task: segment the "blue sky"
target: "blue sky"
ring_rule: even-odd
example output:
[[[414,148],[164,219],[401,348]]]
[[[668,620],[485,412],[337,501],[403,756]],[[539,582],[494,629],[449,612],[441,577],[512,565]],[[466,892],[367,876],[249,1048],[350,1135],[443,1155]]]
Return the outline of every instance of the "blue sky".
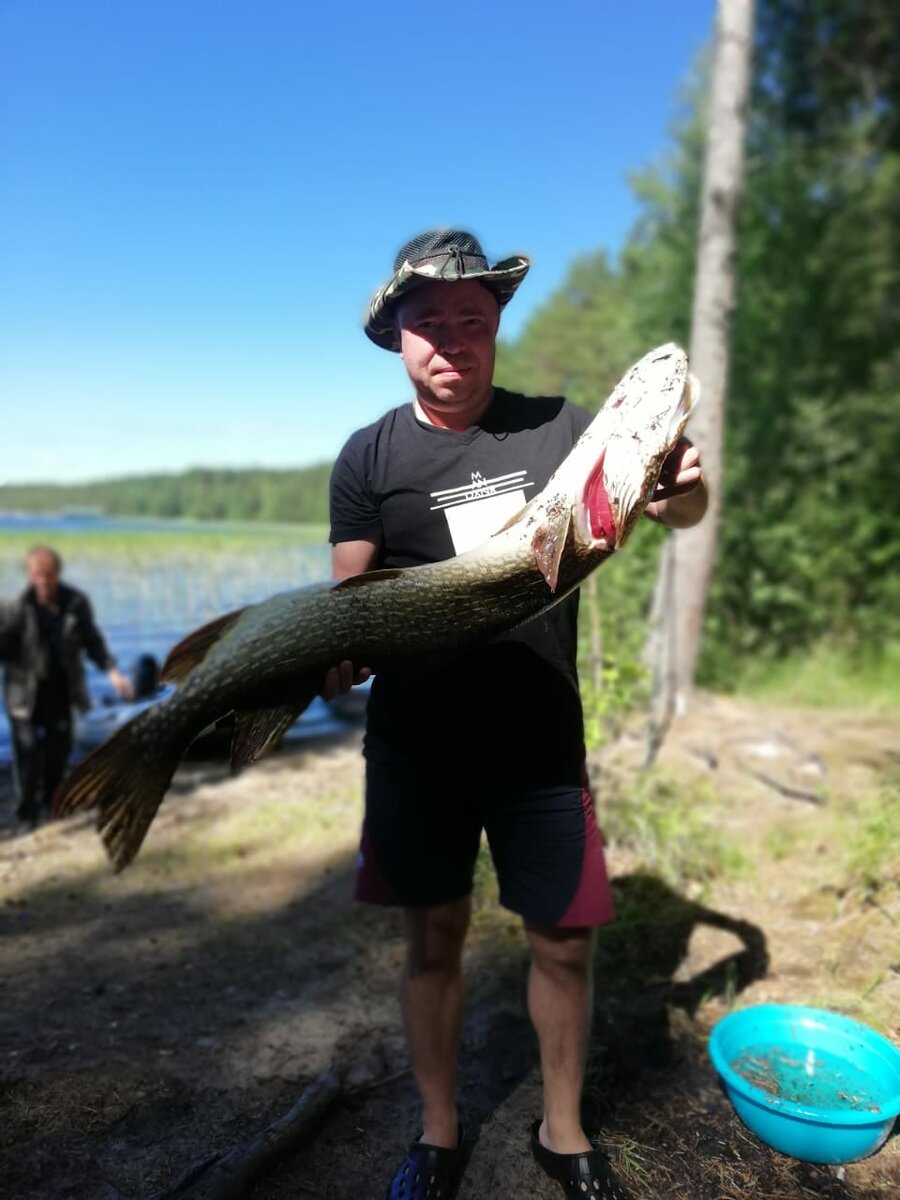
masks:
[[[565,0],[428,5],[209,0],[0,0],[0,482],[89,479],[201,465],[302,465],[333,457],[349,432],[409,396],[401,363],[363,337],[360,318],[370,293],[386,278],[397,247],[423,228],[453,224],[475,231],[492,260],[520,251],[533,257],[533,269],[505,315],[503,331],[510,336],[561,281],[573,256],[602,245],[615,254],[637,213],[626,175],[661,154],[679,83],[711,31],[714,0]]]

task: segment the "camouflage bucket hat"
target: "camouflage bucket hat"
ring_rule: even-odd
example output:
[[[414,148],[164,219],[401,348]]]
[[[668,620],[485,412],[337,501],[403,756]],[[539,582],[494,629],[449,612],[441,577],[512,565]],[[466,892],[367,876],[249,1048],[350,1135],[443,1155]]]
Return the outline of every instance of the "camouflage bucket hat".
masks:
[[[446,281],[473,280],[488,288],[495,295],[501,310],[511,298],[529,270],[530,262],[526,257],[519,255],[504,259],[491,268],[480,244],[471,233],[446,229],[425,232],[412,239],[402,247],[395,258],[392,278],[376,292],[369,304],[365,325],[365,333],[379,347],[395,351],[394,338],[393,307],[399,299],[416,287],[434,280]]]

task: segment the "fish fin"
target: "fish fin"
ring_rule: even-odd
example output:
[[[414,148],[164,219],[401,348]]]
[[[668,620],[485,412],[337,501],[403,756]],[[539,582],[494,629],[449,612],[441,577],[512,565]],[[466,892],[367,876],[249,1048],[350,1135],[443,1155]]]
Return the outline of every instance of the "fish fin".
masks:
[[[235,725],[231,746],[231,765],[233,770],[254,762],[281,737],[307,707],[315,693],[311,692],[304,702],[281,707],[270,707],[253,710],[235,711]]]
[[[219,617],[195,630],[179,642],[169,651],[160,676],[161,682],[176,682],[181,680],[203,661],[211,647],[229,630],[234,626],[245,610],[243,608]]]
[[[65,778],[53,799],[53,814],[60,817],[84,808],[98,807],[97,828],[117,872],[127,866],[136,855],[165,794],[188,743],[156,746],[152,755],[147,754],[142,743],[143,713],[119,730],[77,764]]]
[[[399,577],[407,568],[384,568],[350,576],[336,583],[333,590],[337,590],[362,586],[372,583]]]
[[[489,536],[495,537],[511,528],[523,519],[530,509],[535,506],[535,498],[529,501],[524,506],[520,508],[510,517],[493,533]]]
[[[536,563],[546,580],[551,592],[555,592],[558,580],[559,566],[566,543],[572,518],[571,509],[567,507],[551,512],[532,537],[532,547]]]

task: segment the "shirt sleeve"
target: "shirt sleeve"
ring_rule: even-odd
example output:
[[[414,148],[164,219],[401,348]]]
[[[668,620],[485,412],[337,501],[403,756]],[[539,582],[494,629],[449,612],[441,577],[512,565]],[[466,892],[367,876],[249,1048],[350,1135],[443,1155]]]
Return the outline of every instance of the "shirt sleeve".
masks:
[[[330,533],[329,540],[332,545],[348,541],[376,538],[382,534],[382,524],[378,506],[372,491],[367,462],[367,443],[362,442],[358,435],[354,435],[343,448],[333,468],[330,483]]]
[[[79,615],[80,619],[82,644],[89,658],[103,671],[108,671],[116,666],[116,661],[110,653],[103,637],[95,622],[91,605],[86,596],[82,596]]]

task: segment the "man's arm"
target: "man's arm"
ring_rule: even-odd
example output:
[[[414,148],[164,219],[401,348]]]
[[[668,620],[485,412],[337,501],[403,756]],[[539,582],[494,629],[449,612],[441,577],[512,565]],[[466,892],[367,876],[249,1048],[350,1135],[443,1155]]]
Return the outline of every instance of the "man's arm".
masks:
[[[371,570],[377,566],[380,544],[380,539],[363,539],[337,543],[332,549],[332,578],[340,580]],[[348,659],[327,671],[321,694],[326,701],[333,699],[338,695],[348,692],[354,684],[365,682],[371,674],[369,667],[362,667],[357,671]]]
[[[340,542],[332,547],[332,578],[339,580],[374,569],[377,565],[381,539],[362,539],[352,541]]]
[[[0,663],[10,662],[17,655],[18,651],[20,635],[20,606],[13,601],[0,601]]]
[[[100,631],[95,622],[91,605],[87,597],[82,596],[79,613],[82,644],[88,656],[106,675],[120,697],[124,699],[133,699],[133,690],[130,680],[117,669],[116,661],[112,656]]]

